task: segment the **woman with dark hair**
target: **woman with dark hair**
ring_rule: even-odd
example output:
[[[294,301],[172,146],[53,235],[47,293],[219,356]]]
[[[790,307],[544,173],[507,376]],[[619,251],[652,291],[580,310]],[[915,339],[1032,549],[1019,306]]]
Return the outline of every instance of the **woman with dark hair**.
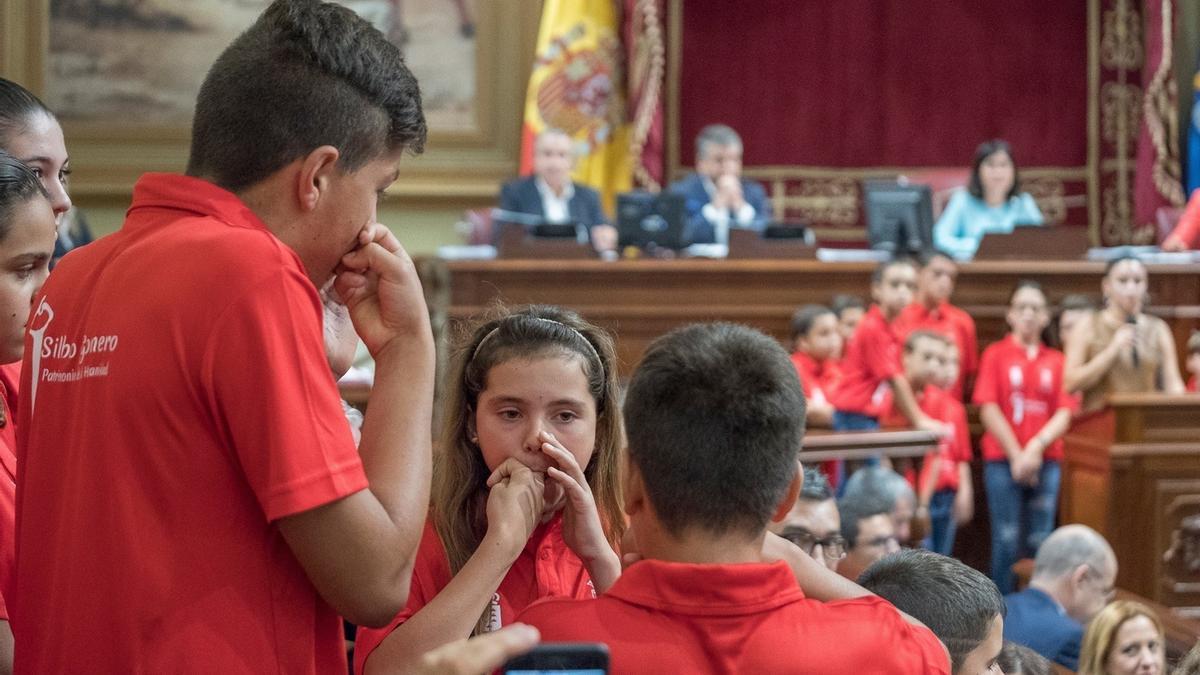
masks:
[[[990,233],[1010,233],[1017,225],[1043,225],[1044,219],[1033,198],[1027,193],[1021,192],[1017,171],[1008,142],[998,139],[983,143],[977,148],[967,189],[955,192],[936,223],[934,230],[935,246],[961,259],[969,259],[973,257],[984,235]]]
[[[1171,330],[1162,319],[1145,313],[1149,273],[1144,264],[1133,256],[1123,256],[1109,261],[1102,282],[1104,308],[1084,318],[1073,328],[1065,346],[1064,386],[1069,391],[1083,393],[1083,412],[1090,412],[1104,406],[1107,395],[1117,392],[1144,392],[1161,391],[1178,395],[1185,391]]]
[[[28,166],[40,180],[48,195],[59,227],[59,238],[55,248],[55,261],[73,248],[91,241],[93,236],[78,211],[72,211],[72,203],[68,193],[68,178],[71,172],[62,129],[56,117],[43,102],[22,86],[0,77],[0,148]]]

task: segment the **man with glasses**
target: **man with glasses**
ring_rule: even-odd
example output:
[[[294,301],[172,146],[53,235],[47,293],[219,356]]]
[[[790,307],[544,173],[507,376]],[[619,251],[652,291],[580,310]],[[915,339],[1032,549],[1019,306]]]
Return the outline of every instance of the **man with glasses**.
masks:
[[[825,476],[817,468],[805,467],[803,487],[795,504],[782,522],[773,525],[770,529],[793,543],[827,569],[836,570],[839,562],[845,555],[844,540],[840,534],[841,520],[831,486]]]
[[[1055,530],[1038,549],[1032,578],[1027,589],[1005,597],[1008,609],[1003,638],[1024,645],[1073,671],[1077,668],[1084,626],[1114,597],[1117,561],[1110,546],[1099,533],[1083,525],[1067,525]]]
[[[893,502],[880,494],[856,491],[845,496],[837,503],[841,518],[841,533],[845,542],[846,556],[838,565],[837,572],[848,579],[855,580],[869,566],[886,555],[901,550],[892,513]]]

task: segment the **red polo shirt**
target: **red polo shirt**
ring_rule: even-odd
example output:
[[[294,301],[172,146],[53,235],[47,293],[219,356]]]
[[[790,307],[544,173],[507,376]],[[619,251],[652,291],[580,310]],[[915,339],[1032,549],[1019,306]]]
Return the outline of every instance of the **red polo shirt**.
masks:
[[[828,394],[841,378],[841,370],[838,363],[833,359],[829,359],[819,362],[808,354],[801,351],[791,353],[791,359],[798,373],[804,392],[807,401],[824,403],[828,402]]]
[[[934,491],[950,490],[957,491],[959,484],[959,462],[970,462],[972,453],[967,419],[965,407],[949,393],[929,384],[918,397],[918,404],[922,411],[934,419],[950,425],[953,429],[953,435],[940,440],[936,453],[928,453],[925,457],[920,478],[920,485],[924,486],[928,480],[935,480]],[[930,475],[935,455],[941,458],[940,467],[936,476]]]
[[[341,620],[319,596],[273,522],[321,506],[368,487],[324,352],[321,302],[300,261],[236,196],[200,179],[153,173],[139,180],[123,228],[63,258],[36,299],[27,337],[18,423],[17,582],[12,610],[17,672],[206,672],[346,673]]]
[[[838,411],[859,413],[879,418],[884,418],[892,408],[893,394],[889,380],[893,377],[903,373],[901,358],[902,343],[894,325],[887,322],[879,306],[873,304],[864,315],[846,349],[846,353],[841,365],[842,375],[840,382],[829,391],[830,401]]]
[[[974,391],[974,402],[978,405],[992,403],[998,406],[1012,427],[1018,441],[1022,446],[1035,436],[1057,411],[1063,407],[1074,411],[1078,406],[1076,399],[1063,390],[1064,355],[1058,351],[1040,344],[1031,359],[1025,347],[1010,334],[984,351]],[[985,432],[981,441],[982,454],[986,461],[1005,461],[1007,457],[999,442],[989,433]],[[1061,439],[1057,439],[1044,450],[1043,458],[1047,460],[1060,460],[1063,453]]]
[[[595,597],[594,587],[581,560],[566,544],[562,535],[562,519],[561,514],[536,529],[521,554],[510,568],[492,599],[489,632],[514,622],[516,615],[536,600],[551,597],[590,599]],[[415,563],[408,604],[387,627],[380,629],[358,628],[355,644],[355,672],[364,673],[367,658],[389,634],[430,602],[450,581],[452,577],[444,548],[431,522],[427,522]]]
[[[978,370],[978,350],[975,325],[971,316],[961,309],[947,302],[941,302],[937,308],[931,310],[922,304],[914,303],[904,308],[896,320],[896,331],[900,338],[902,344],[913,331],[920,330],[927,330],[945,335],[953,339],[958,349],[960,361],[959,377],[949,393],[960,401],[964,399],[963,390],[965,378]]]
[[[609,645],[612,673],[796,673],[861,675],[865,673],[949,673],[948,662],[939,642],[929,630],[908,625],[891,605],[876,596],[828,603],[807,600],[786,563],[719,565],[704,565],[645,560],[630,566],[607,593],[594,601],[548,600],[536,603],[517,618],[540,629],[543,642],[596,641]]]

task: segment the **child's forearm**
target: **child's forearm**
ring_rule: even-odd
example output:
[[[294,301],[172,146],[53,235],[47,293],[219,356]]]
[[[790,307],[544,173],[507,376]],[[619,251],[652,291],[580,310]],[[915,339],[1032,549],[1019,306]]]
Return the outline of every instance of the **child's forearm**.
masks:
[[[1071,419],[1071,411],[1067,408],[1060,408],[1055,413],[1037,433],[1035,436],[1042,451],[1065,433],[1069,427]]]
[[[584,563],[597,594],[601,594],[607,591],[615,582],[621,573],[621,561],[615,552],[609,547],[607,552],[594,560],[585,560]]]
[[[370,655],[365,663],[365,675],[376,673],[407,672],[424,653],[443,645],[469,636],[509,570],[513,560],[512,554],[501,545],[486,538],[463,567],[431,601],[388,635]]]
[[[896,405],[904,416],[915,426],[921,426],[928,421],[928,416],[920,409],[916,400],[915,394],[906,377],[902,375],[896,375],[890,379]]]
[[[980,419],[986,429],[999,443],[1010,461],[1014,460],[1022,448],[1011,426],[998,405],[991,403],[985,403],[980,408]]]

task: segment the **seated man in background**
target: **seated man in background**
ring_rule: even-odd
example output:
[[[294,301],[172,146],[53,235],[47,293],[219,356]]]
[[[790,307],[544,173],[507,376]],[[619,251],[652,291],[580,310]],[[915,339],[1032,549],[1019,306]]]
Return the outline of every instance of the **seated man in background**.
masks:
[[[931,632],[910,622],[886,602],[868,595],[822,603],[800,586],[788,563],[764,554],[768,521],[781,519],[794,503],[801,483],[798,458],[803,431],[803,393],[786,353],[774,339],[742,326],[715,324],[683,327],[655,341],[632,376],[625,402],[628,460],[624,480],[624,504],[642,560],[629,566],[606,594],[591,600],[546,599],[528,607],[517,619],[541,630],[545,641],[599,641],[609,645],[612,673],[834,673],[845,672],[948,673],[946,652]],[[805,564],[816,565],[800,553]]]
[[[817,468],[805,467],[803,486],[796,502],[783,520],[772,524],[769,529],[793,543],[827,569],[836,570],[839,562],[845,555],[845,542],[841,535],[841,521],[833,491],[826,477]]]
[[[533,174],[507,183],[501,188],[499,210],[494,219],[497,225],[493,231],[493,240],[498,241],[502,223],[509,222],[527,225],[539,222],[554,223],[575,223],[578,227],[577,237],[582,244],[591,241],[597,250],[611,250],[616,248],[616,232],[602,208],[598,191],[572,181],[571,174],[574,164],[574,152],[572,140],[565,132],[557,129],[546,129],[537,136],[534,143]],[[517,214],[527,214],[531,218],[523,219]]]
[[[910,483],[896,471],[882,466],[866,466],[853,473],[847,481],[842,496],[842,500],[857,503],[873,500],[882,501],[884,511],[888,513],[893,523],[892,531],[900,545],[905,546],[909,545],[912,537],[912,522],[917,506],[916,496]]]
[[[1099,533],[1083,525],[1067,525],[1054,530],[1038,549],[1033,575],[1027,589],[1004,597],[1009,611],[1003,638],[1026,646],[1068,669],[1077,669],[1084,625],[1112,598],[1117,569],[1117,561],[1111,547]]]
[[[847,494],[838,501],[838,508],[841,520],[841,534],[845,542],[846,556],[838,565],[836,572],[849,579],[854,580],[869,566],[886,555],[900,550],[894,522],[891,513],[891,501],[876,494],[860,491],[851,492],[847,489]]]
[[[956,675],[982,675],[999,672],[997,662],[1002,648],[1005,607],[1003,599],[994,584],[983,574],[954,559],[924,550],[906,550],[880,559],[859,577],[862,585],[929,627],[947,647],[951,655],[952,672]]]
[[[696,172],[670,186],[671,191],[684,195],[687,221],[684,238],[688,243],[711,244],[728,244],[731,228],[762,229],[771,218],[770,203],[762,186],[756,182],[741,177],[743,150],[741,138],[733,129],[725,125],[715,124],[704,127],[697,137],[695,151]]]

